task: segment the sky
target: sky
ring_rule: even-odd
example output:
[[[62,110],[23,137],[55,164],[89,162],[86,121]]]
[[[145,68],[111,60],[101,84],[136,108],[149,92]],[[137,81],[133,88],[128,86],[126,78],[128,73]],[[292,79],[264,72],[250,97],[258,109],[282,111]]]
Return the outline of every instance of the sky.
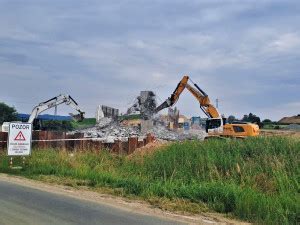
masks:
[[[219,111],[227,116],[233,115],[239,118],[251,112],[263,118],[278,120],[283,117],[300,114],[300,0],[191,0],[187,1],[170,0],[27,0],[0,0],[0,101],[15,107],[20,113],[30,113],[33,107],[39,103],[62,93],[71,95],[80,105],[90,118],[94,116],[97,106],[102,104],[118,108],[124,113],[141,90],[152,90],[158,95],[158,104],[170,96],[183,75],[187,75],[207,93],[213,103],[219,98]],[[182,113],[188,116],[204,116],[196,100],[186,90],[176,105]],[[64,115],[73,110],[63,106],[58,108],[58,113]],[[55,113],[51,108],[47,113]]]

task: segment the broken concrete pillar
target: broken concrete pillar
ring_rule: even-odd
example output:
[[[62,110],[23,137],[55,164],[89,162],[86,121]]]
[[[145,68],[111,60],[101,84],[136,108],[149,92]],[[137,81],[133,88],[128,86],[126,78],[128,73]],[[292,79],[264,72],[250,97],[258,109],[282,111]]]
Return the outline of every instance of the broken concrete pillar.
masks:
[[[142,120],[141,123],[141,131],[142,133],[146,133],[150,131],[149,130],[153,129],[153,121],[151,120]]]
[[[98,124],[103,117],[104,119],[104,114],[101,106],[100,104],[97,108],[96,113],[96,117],[95,115],[96,119],[96,121]]]

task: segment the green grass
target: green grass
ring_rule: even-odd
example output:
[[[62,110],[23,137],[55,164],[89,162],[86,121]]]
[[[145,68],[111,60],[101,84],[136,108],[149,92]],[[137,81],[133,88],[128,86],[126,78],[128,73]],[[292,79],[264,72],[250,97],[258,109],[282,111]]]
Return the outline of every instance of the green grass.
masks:
[[[285,129],[288,125],[275,124],[269,123],[271,124],[264,124],[263,129],[267,129],[274,130],[274,129],[279,130]]]
[[[298,139],[275,137],[265,138],[261,137],[244,140],[211,140],[203,142],[192,141],[181,143],[175,143],[162,150],[143,157],[137,156],[130,159],[112,155],[105,151],[98,153],[87,152],[71,155],[65,152],[59,152],[55,150],[35,151],[28,161],[28,165],[23,171],[11,171],[8,167],[8,159],[3,153],[0,158],[0,172],[11,173],[27,176],[36,176],[43,175],[76,181],[78,185],[86,185],[97,188],[107,188],[115,190],[125,196],[137,196],[150,201],[154,199],[180,200],[187,201],[196,206],[205,205],[210,210],[231,215],[244,220],[261,224],[297,224],[299,220],[299,182],[300,174],[299,161],[300,142]]]
[[[93,126],[96,124],[96,119],[94,118],[84,118],[86,119],[82,119],[84,120],[80,122],[78,121],[73,121],[71,122],[73,127],[73,129],[82,129]]]
[[[118,117],[118,119],[122,121],[123,120],[132,120],[141,119],[141,115],[139,114],[137,115],[123,115]]]

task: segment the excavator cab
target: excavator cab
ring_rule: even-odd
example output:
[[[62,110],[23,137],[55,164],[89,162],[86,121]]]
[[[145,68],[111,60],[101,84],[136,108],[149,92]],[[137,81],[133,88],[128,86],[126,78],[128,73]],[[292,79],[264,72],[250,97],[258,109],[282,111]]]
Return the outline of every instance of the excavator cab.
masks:
[[[222,133],[223,131],[223,125],[226,124],[226,118],[209,118],[208,120],[207,118],[206,125],[206,132],[210,134],[215,134]]]

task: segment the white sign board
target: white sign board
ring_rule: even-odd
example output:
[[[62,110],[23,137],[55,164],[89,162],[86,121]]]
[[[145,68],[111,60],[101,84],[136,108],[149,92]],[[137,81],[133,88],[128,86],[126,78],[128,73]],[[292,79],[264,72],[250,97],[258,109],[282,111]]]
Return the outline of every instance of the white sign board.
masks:
[[[30,155],[31,151],[32,128],[32,123],[15,123],[11,122],[9,126],[8,149],[8,156],[25,156]]]

